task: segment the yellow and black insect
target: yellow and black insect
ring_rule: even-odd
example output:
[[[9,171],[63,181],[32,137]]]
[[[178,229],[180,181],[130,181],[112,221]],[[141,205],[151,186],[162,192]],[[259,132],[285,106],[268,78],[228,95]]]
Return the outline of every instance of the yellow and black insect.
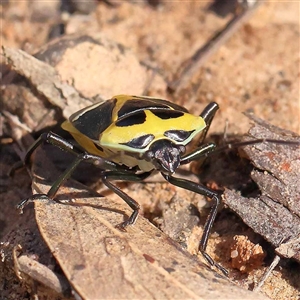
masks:
[[[97,164],[100,169],[100,176],[103,183],[125,201],[134,210],[129,218],[118,226],[122,231],[127,226],[134,223],[137,219],[140,207],[137,202],[111,182],[112,180],[141,181],[151,174],[152,170],[158,170],[167,181],[174,185],[208,197],[213,200],[213,205],[205,225],[203,235],[199,244],[199,250],[211,265],[214,265],[227,275],[227,271],[223,267],[215,263],[211,257],[206,253],[207,241],[221,200],[219,192],[197,183],[173,176],[179,166],[205,157],[215,150],[215,143],[203,143],[211,123],[218,108],[218,104],[214,102],[210,103],[199,116],[192,115],[184,108],[165,100],[140,96],[118,95],[106,101],[97,103],[79,111],[62,124],[62,128],[69,132],[81,147],[72,144],[56,134],[51,132],[42,134],[30,148],[25,157],[25,165],[29,162],[30,156],[39,145],[45,142],[52,144],[62,149],[75,154],[76,158],[70,166],[54,183],[47,194],[37,194],[21,202],[17,207],[22,210],[27,202],[42,198],[54,198],[60,186],[72,173],[81,161],[85,161]],[[186,153],[186,146],[199,134],[199,147],[189,153]],[[269,140],[255,140],[249,142],[241,143],[238,145],[247,145]]]

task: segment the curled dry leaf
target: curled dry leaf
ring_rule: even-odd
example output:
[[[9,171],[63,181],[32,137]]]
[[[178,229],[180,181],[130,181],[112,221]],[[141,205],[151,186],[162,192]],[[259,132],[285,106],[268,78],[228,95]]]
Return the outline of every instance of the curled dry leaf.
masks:
[[[101,33],[93,33],[81,35],[67,35],[44,46],[35,56],[39,59],[47,62],[55,68],[59,74],[62,81],[70,84],[86,98],[92,98],[99,94],[106,100],[116,94],[142,94],[145,88],[147,81],[146,69],[141,65],[136,57],[131,51],[121,44],[108,39]]]
[[[69,97],[75,101],[82,101],[80,96],[78,92],[71,86],[66,83],[62,83],[60,79],[59,73],[50,65],[21,50],[18,50],[6,47],[3,47],[3,52],[8,62],[17,73],[23,76],[28,80],[29,80],[33,87],[37,90],[40,95],[45,97],[49,102],[51,104],[59,108],[64,109],[67,105],[65,97],[67,98]],[[86,102],[81,105],[87,105],[91,102]]]
[[[58,203],[51,200],[47,201],[35,201],[35,209],[38,226],[43,237],[54,256],[58,262],[73,288],[83,299],[117,299],[124,298],[153,299],[235,299],[240,298],[253,299],[253,293],[239,288],[201,263],[155,227],[147,220],[140,216],[134,226],[129,226],[126,232],[119,231],[115,226],[123,221],[130,213],[129,209],[123,201],[113,201],[106,197],[102,197],[73,181],[68,181],[67,186],[61,187],[56,198],[60,200],[73,200],[73,203]],[[38,150],[35,157],[34,172],[34,192],[47,192],[51,181],[57,176],[51,166],[51,162],[46,161],[44,152]],[[258,299],[267,299],[261,295],[254,295]],[[43,168],[47,164],[47,169]]]
[[[24,276],[23,274],[25,274],[31,278],[31,279],[41,283],[48,287],[52,290],[58,294],[65,294],[68,288],[68,283],[62,278],[61,278],[46,266],[38,262],[37,260],[33,259],[26,255],[21,255],[20,257],[16,258],[17,262],[17,271]]]
[[[279,254],[288,258],[292,257],[300,262],[300,244],[299,240],[300,234],[300,175],[299,171],[300,167],[300,149],[299,145],[283,145],[268,143],[263,143],[245,147],[245,151],[255,168],[252,172],[251,176],[261,190],[261,195],[256,198],[246,198],[233,191],[226,190],[223,197],[226,204],[239,215],[248,226],[261,235],[274,246]],[[266,138],[300,142],[300,138],[296,134],[271,125],[254,116],[248,114],[248,117],[254,122],[254,126],[249,133],[251,137],[258,138]]]
[[[70,291],[70,287],[68,282],[65,277],[59,269],[55,260],[51,254],[49,249],[43,240],[39,232],[35,218],[35,214],[33,209],[27,209],[22,216],[17,219],[11,231],[1,238],[0,249],[1,258],[0,265],[1,296],[5,299],[24,299],[28,297],[29,292],[33,299],[36,294],[39,298],[62,300],[69,299]]]
[[[42,128],[54,125],[55,108],[61,110],[63,115],[66,119],[73,113],[95,102],[92,98],[100,95],[104,100],[116,94],[124,93],[135,94],[142,94],[147,84],[147,71],[139,62],[133,53],[120,44],[109,40],[99,33],[93,35],[79,35],[65,36],[46,45],[33,56],[23,51],[6,47],[2,48],[3,54],[7,62],[15,72],[24,77],[21,85],[20,79],[12,78],[11,73],[2,79],[5,86],[3,97],[4,109],[18,116],[29,127],[36,130],[38,126]],[[45,117],[49,114],[49,123],[45,124]]]

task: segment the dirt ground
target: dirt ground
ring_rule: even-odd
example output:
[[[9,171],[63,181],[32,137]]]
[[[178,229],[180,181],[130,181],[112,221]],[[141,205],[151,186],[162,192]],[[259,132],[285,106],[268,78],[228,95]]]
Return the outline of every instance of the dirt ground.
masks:
[[[244,25],[224,44],[218,49],[190,79],[188,85],[175,93],[168,92],[168,83],[177,78],[183,64],[219,30],[232,18],[232,13],[222,17],[208,9],[210,5],[210,1],[113,1],[99,1],[80,6],[80,2],[72,1],[62,9],[59,1],[39,2],[24,1],[14,2],[7,0],[0,5],[1,15],[1,45],[24,50],[32,55],[46,47],[49,41],[59,37],[63,27],[64,34],[91,35],[98,33],[128,48],[146,70],[147,78],[128,84],[129,77],[125,76],[114,81],[108,77],[105,83],[110,88],[97,92],[93,91],[96,85],[91,77],[79,68],[70,69],[67,61],[55,66],[63,79],[70,82],[87,98],[94,96],[98,93],[107,98],[114,94],[129,93],[142,93],[146,91],[147,95],[170,100],[185,107],[198,116],[208,102],[216,101],[221,107],[210,129],[210,134],[223,135],[226,123],[228,135],[245,134],[249,128],[249,120],[241,113],[249,111],[279,127],[300,133],[299,41],[300,15],[299,3],[292,1],[269,1],[261,5]],[[231,279],[239,285],[251,290],[271,262],[274,254],[272,247],[245,225],[235,214],[225,209],[220,214],[214,227],[212,237],[209,242],[208,251],[229,270]],[[31,194],[31,180],[25,171],[20,171],[13,178],[6,176],[10,168],[19,159],[9,123],[3,109],[9,107],[7,93],[1,100],[0,124],[1,150],[0,164],[1,184],[0,238],[5,242],[5,236],[11,232],[20,217],[15,207],[18,202]],[[161,215],[167,216],[172,202],[180,207],[181,199],[194,204],[202,212],[204,200],[196,198],[192,193],[178,189],[166,183],[152,182],[145,184],[135,184],[123,187],[134,199],[138,198],[145,216],[162,229],[168,230]],[[300,299],[300,268],[297,262],[283,258],[260,291],[274,300],[293,299]],[[250,248],[256,244],[255,252],[266,253],[260,257],[254,267],[246,270],[231,263],[228,258],[228,249],[234,236],[247,236],[254,244],[243,241]],[[197,226],[188,235],[186,246],[191,253],[195,254],[197,241],[193,240],[201,235],[201,227]],[[16,104],[10,112],[20,118],[23,124],[30,126],[21,116],[22,112]],[[2,56],[1,78],[9,73]],[[2,299],[22,299],[16,296],[7,298],[8,293]],[[7,283],[1,283],[0,290],[4,289]],[[57,118],[52,121],[52,125],[61,120]],[[1,84],[1,89],[5,91],[5,84]],[[114,195],[109,195],[113,200],[118,198]],[[130,63],[126,68],[130,72]],[[78,174],[80,180],[83,174]],[[167,199],[165,203],[160,199]]]

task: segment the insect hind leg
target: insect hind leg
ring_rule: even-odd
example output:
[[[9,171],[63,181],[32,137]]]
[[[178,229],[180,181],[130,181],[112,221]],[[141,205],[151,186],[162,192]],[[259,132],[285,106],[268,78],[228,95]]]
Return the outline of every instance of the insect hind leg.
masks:
[[[55,180],[47,194],[36,194],[28,198],[21,201],[17,207],[22,213],[24,207],[29,203],[39,199],[43,200],[48,199],[54,199],[57,192],[60,187],[72,174],[80,163],[84,161],[95,164],[103,170],[107,169],[112,170],[118,170],[127,171],[127,169],[118,165],[115,163],[96,155],[89,154],[78,147],[70,143],[66,140],[58,135],[52,132],[43,133],[32,145],[27,152],[24,159],[24,165],[28,165],[32,154],[38,147],[44,143],[48,143],[53,145],[57,147],[62,150],[66,151],[75,155],[76,157],[70,166]]]

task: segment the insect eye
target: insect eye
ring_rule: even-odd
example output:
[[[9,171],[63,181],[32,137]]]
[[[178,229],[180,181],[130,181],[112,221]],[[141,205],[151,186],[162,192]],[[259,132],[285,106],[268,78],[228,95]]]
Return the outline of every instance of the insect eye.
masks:
[[[151,141],[155,138],[154,135],[150,134],[147,134],[133,139],[127,143],[122,143],[122,145],[124,145],[137,149],[143,149],[148,146]]]
[[[164,137],[165,136],[173,140],[178,142],[182,142],[186,140],[194,131],[195,130],[190,131],[178,130],[169,130],[164,133]]]

